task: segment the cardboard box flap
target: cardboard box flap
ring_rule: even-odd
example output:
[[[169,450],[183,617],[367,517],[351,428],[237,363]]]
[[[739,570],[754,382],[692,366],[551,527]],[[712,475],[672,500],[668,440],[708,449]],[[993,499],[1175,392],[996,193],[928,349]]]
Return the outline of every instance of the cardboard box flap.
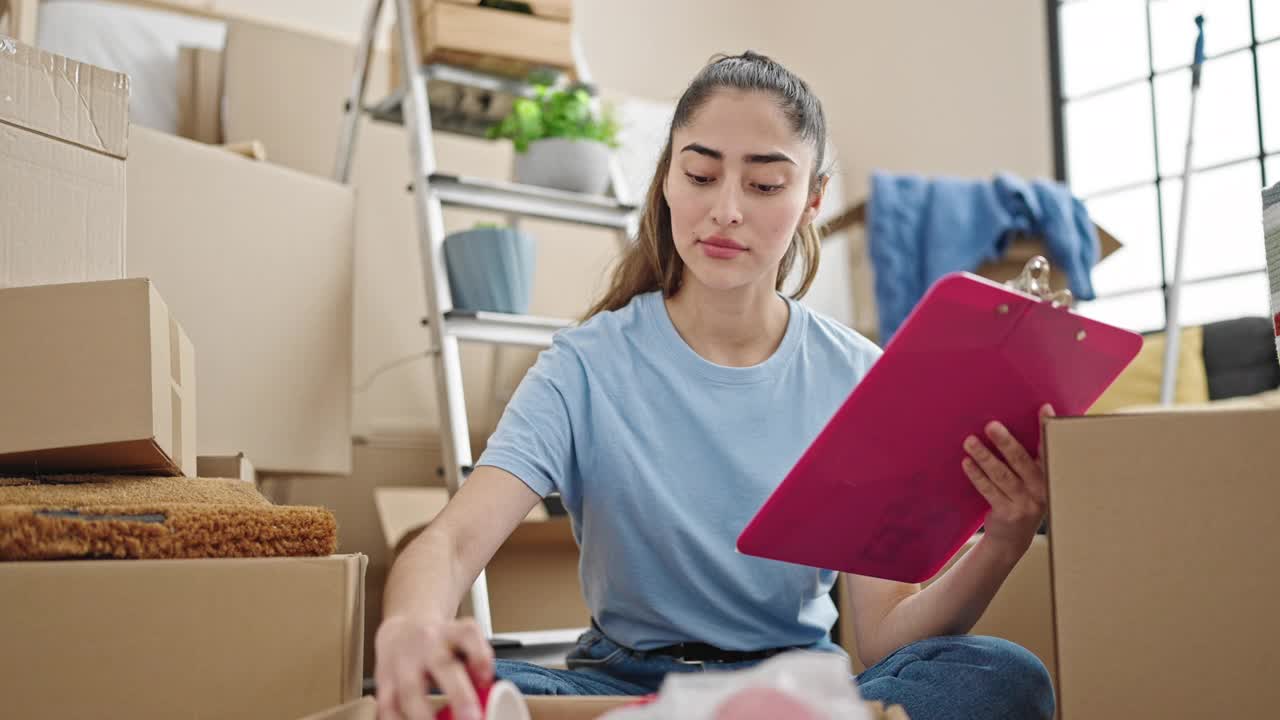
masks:
[[[34,48],[0,36],[0,122],[9,124],[73,143],[95,151],[123,159],[127,157],[129,76]]]

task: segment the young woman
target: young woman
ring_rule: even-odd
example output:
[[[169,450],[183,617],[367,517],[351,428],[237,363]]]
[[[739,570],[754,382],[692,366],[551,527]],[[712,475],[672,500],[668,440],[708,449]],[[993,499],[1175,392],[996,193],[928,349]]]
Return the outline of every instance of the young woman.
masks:
[[[474,684],[505,677],[528,694],[638,694],[654,692],[666,673],[738,669],[794,647],[842,653],[829,637],[837,612],[829,596],[835,573],[736,554],[735,537],[880,354],[873,342],[797,303],[816,274],[820,244],[813,228],[828,177],[824,168],[825,122],[820,103],[801,79],[767,57],[751,53],[714,60],[697,75],[680,100],[648,195],[638,238],[621,260],[607,293],[579,327],[561,332],[521,383],[465,487],[396,562],[387,585],[386,616],[376,639],[378,702],[383,718],[428,718],[424,694],[433,686],[446,692],[460,718],[479,717]],[[864,697],[903,705],[913,718],[1052,718],[1053,690],[1045,668],[1032,653],[1007,641],[966,635],[1031,542],[1046,510],[1046,482],[1040,463],[994,421],[983,439],[967,438],[963,471],[993,507],[979,543],[929,588],[872,578],[850,577],[852,621],[865,671],[856,678]],[[474,621],[454,619],[460,601],[482,568],[532,507],[551,492],[560,492],[581,548],[581,583],[594,621],[560,671],[495,658]],[[801,263],[799,290],[790,298],[780,292],[797,261]]]

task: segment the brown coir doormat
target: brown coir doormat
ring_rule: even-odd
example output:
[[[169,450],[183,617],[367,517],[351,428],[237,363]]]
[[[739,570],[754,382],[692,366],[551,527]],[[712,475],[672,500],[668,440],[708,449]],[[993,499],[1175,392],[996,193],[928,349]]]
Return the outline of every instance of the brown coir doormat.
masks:
[[[239,480],[168,477],[122,477],[94,475],[39,478],[0,478],[0,560],[47,560],[81,558],[145,559],[322,556],[336,552],[337,530],[333,513],[323,508],[273,505],[250,485]]]

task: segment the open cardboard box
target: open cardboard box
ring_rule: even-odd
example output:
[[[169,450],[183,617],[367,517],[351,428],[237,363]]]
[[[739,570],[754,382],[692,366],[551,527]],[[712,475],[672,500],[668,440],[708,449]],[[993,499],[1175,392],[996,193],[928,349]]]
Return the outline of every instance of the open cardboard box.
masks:
[[[529,708],[531,720],[595,720],[610,711],[636,701],[635,697],[617,696],[585,697],[525,697]],[[374,700],[367,697],[303,719],[308,720],[377,720],[376,704]],[[898,705],[886,710],[873,702],[871,720],[910,720]],[[430,700],[431,708],[437,711],[444,707],[444,698],[433,696]]]
[[[1052,419],[1046,425],[1046,449],[1050,483],[1050,537],[1060,716],[1065,720],[1100,720],[1136,718],[1274,717],[1280,702],[1280,645],[1280,614],[1275,609],[1280,590],[1280,536],[1276,530],[1276,509],[1280,504],[1280,408],[1232,410],[1207,410]]]

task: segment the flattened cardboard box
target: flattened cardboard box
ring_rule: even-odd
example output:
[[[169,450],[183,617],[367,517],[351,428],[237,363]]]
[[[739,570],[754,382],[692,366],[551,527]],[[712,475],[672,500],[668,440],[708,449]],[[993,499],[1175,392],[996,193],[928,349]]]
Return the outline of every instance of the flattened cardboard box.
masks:
[[[201,352],[200,452],[208,456],[245,452],[259,471],[346,474],[351,470],[351,396],[354,212],[353,189],[268,163],[253,162],[224,149],[135,126],[128,169],[131,192],[128,206],[130,230],[128,253],[131,274],[149,277],[165,289],[166,298]]]
[[[1280,591],[1280,536],[1276,530],[1276,509],[1280,504],[1280,474],[1276,449],[1280,434],[1280,409],[1181,412],[1052,419],[1046,426],[1050,498],[1050,525],[1060,716],[1065,720],[1099,720],[1140,718],[1273,717],[1280,706],[1280,645],[1280,616],[1275,607]]]
[[[0,289],[0,335],[9,349],[0,354],[0,395],[4,406],[0,416],[0,474],[34,475],[64,472],[108,472],[192,475],[196,472],[196,394],[194,346],[149,279],[132,279]]]
[[[125,158],[127,154],[129,79],[124,75],[39,50],[0,36],[0,189],[0,287],[115,279],[125,276]]]
[[[238,19],[228,22],[223,62],[222,140],[229,143],[253,140],[262,141],[273,162],[317,176],[331,177],[341,129],[341,108],[348,95],[356,54],[355,42],[319,33],[309,33],[270,23]],[[373,51],[365,97],[381,98],[389,92],[386,51]],[[396,178],[400,190],[412,178]],[[366,152],[358,143],[357,158]],[[279,111],[283,106],[291,110],[285,114]]]
[[[210,560],[99,560],[0,564],[0,597],[5,597],[5,612],[0,615],[0,635],[6,643],[0,658],[5,717],[33,720],[75,718],[118,718],[132,720],[169,720],[173,718],[225,718],[275,720],[300,717],[360,697],[364,556],[347,555],[314,558]]]

